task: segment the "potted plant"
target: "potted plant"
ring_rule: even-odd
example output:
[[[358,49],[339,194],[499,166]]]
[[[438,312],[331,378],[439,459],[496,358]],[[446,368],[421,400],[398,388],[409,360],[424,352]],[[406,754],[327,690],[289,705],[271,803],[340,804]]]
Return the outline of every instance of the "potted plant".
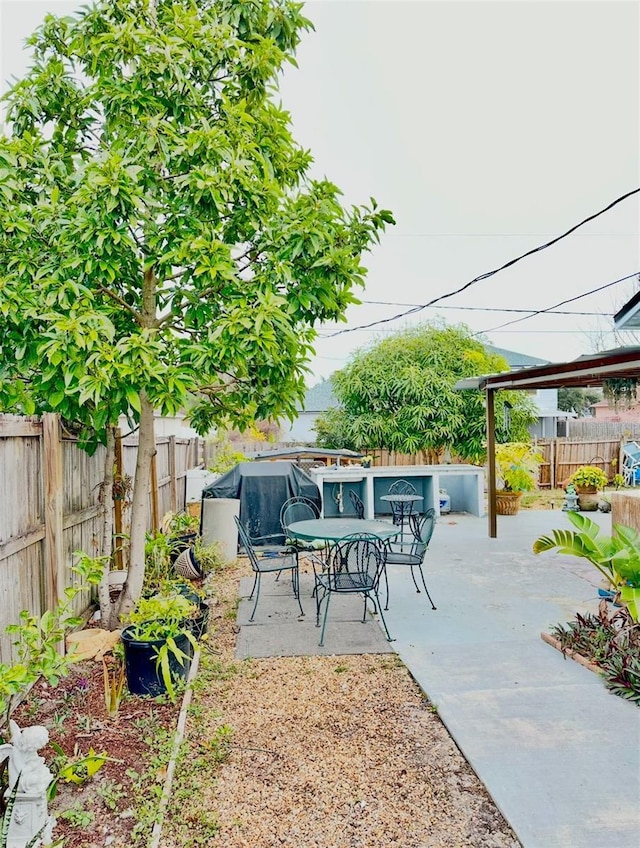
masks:
[[[496,510],[499,515],[515,515],[518,511],[523,492],[530,491],[537,487],[537,477],[539,465],[543,460],[543,456],[530,444],[522,442],[511,442],[496,445],[495,453],[496,475],[499,487],[496,493]]]
[[[163,520],[162,524],[164,533],[167,537],[170,548],[170,563],[174,564],[179,555],[184,551],[187,551],[192,548],[197,538],[200,527],[200,520],[199,516],[189,514],[185,512],[178,513],[168,513]]]
[[[157,696],[166,693],[174,701],[176,681],[187,676],[196,642],[191,621],[198,615],[198,606],[177,592],[170,594],[141,598],[129,616],[129,623],[123,630],[121,636],[124,649],[125,669],[128,687],[132,694]]]
[[[599,493],[608,483],[608,479],[605,473],[600,468],[590,465],[581,466],[569,479],[568,483],[574,485],[578,495],[580,508],[583,511],[594,511],[598,509]]]
[[[615,594],[620,594],[620,598],[627,606],[632,617],[637,622],[640,618],[640,535],[634,529],[614,523],[612,536],[600,536],[600,527],[584,515],[574,512],[566,512],[567,517],[577,530],[553,530],[550,536],[541,536],[534,542],[533,550],[536,554],[555,549],[562,554],[588,559],[605,579]]]

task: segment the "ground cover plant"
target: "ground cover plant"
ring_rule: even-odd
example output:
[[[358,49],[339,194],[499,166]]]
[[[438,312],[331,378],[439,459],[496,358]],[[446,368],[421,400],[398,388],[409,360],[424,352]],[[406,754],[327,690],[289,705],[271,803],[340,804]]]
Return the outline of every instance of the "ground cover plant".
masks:
[[[577,613],[575,619],[564,625],[559,623],[551,631],[551,635],[557,640],[564,654],[569,649],[588,659],[600,668],[606,687],[615,694],[635,703],[640,707],[640,625],[635,622],[625,607],[614,606],[604,600],[600,603],[598,615]]]
[[[103,667],[101,662],[88,660],[74,665],[67,677],[53,687],[43,680],[39,681],[13,716],[21,727],[42,724],[48,728],[50,743],[40,751],[56,779],[55,796],[49,803],[50,810],[58,820],[54,833],[54,837],[64,837],[64,848],[93,848],[133,846],[147,848],[156,817],[159,799],[170,754],[179,706],[165,697],[155,699],[134,697],[124,692],[116,711],[109,712],[106,705]],[[87,758],[91,751],[103,761],[94,772]]]

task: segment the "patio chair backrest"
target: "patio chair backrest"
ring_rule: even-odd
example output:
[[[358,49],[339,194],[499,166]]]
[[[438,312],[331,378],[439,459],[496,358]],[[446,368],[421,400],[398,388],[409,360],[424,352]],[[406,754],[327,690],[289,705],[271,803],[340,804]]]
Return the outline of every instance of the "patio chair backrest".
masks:
[[[412,515],[411,519],[411,527],[414,534],[414,539],[412,543],[410,553],[418,558],[422,561],[433,534],[436,518],[436,513],[434,508],[429,508],[422,516]]]
[[[405,495],[409,494],[410,495],[417,494],[416,488],[409,482],[403,479],[401,479],[394,482],[389,489],[389,494]]]
[[[251,564],[252,568],[256,572],[260,570],[258,559],[247,530],[237,516],[233,516],[237,527],[240,545],[244,550],[248,557]]]
[[[329,554],[328,563],[329,578],[334,591],[349,591],[355,585],[367,587],[372,589],[376,588],[384,562],[382,543],[378,537],[367,534],[353,534],[336,541]]]
[[[300,496],[296,496],[286,500],[281,509],[280,516],[280,522],[285,536],[288,536],[288,527],[293,523],[299,521],[319,518],[320,513],[315,503],[307,498]]]
[[[349,490],[349,497],[356,513],[357,518],[362,520],[365,516],[364,504],[362,500],[358,494],[353,490]]]
[[[623,455],[626,464],[632,464],[630,465],[640,464],[640,446],[637,442],[633,441],[624,444],[622,448]],[[629,463],[626,463],[628,459]]]

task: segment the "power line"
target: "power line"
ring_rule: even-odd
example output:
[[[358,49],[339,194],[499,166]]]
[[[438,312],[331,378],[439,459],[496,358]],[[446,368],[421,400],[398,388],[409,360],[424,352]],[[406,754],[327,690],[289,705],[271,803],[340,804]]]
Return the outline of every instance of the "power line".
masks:
[[[509,321],[495,327],[475,333],[474,335],[492,332],[539,315],[547,313],[563,305],[599,292],[619,283],[639,276],[640,272],[637,271],[632,274],[603,285],[580,295],[564,300],[545,309],[537,310],[526,316]]]
[[[477,276],[457,289],[434,298],[427,303],[417,306],[391,317],[372,322],[350,329],[343,329],[335,332],[329,337],[334,337],[362,329],[366,329],[382,324],[391,322],[415,313],[431,306],[440,301],[454,296],[464,291],[479,282],[489,278],[524,259],[553,245],[567,237],[581,227],[602,215],[623,201],[640,192],[639,187],[617,198],[604,208],[582,220],[557,237],[522,254],[507,262],[498,268]]]
[[[435,308],[442,309],[469,311],[500,312],[515,313],[534,313],[536,310],[531,309],[515,308],[479,307],[443,305]],[[362,300],[362,303],[373,305],[397,306],[410,307],[420,306],[420,304],[393,302],[370,300]],[[553,314],[568,315],[595,316],[599,316],[603,313],[596,311],[592,312],[586,311],[568,311],[554,311]]]
[[[601,316],[603,312],[560,311],[558,307],[583,298],[599,292],[619,283],[640,276],[640,272],[637,271],[629,275],[607,283],[594,289],[573,297],[551,306],[540,310],[505,308],[439,306],[438,309],[455,309],[479,311],[527,313],[521,318],[515,319],[487,330],[477,331],[474,335],[482,334],[496,331],[506,326],[523,321],[540,314],[580,315],[585,316]],[[373,322],[373,325],[365,325],[349,328],[349,332],[363,331],[383,322]],[[378,301],[363,301],[363,303],[385,305],[411,305],[392,302]],[[339,333],[325,333],[319,332],[318,337],[323,338],[331,338]],[[391,328],[378,328],[374,332],[393,332]]]

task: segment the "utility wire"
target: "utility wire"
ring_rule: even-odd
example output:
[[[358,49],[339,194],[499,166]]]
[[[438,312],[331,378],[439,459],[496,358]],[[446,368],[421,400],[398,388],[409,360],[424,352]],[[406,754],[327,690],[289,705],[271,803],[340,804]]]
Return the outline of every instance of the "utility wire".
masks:
[[[599,292],[619,283],[639,276],[640,272],[637,271],[632,274],[606,284],[580,295],[564,300],[545,309],[537,310],[526,316],[508,321],[492,328],[474,333],[476,335],[493,332],[503,328],[523,321],[541,314],[549,313],[550,311],[579,299]]]
[[[444,305],[435,308],[442,309],[469,311],[497,312],[518,313],[534,313],[537,310],[521,308],[474,307],[470,306],[460,306]],[[410,307],[420,306],[420,304],[369,300],[362,300],[362,303],[373,305],[397,306]],[[553,314],[591,316],[599,316],[603,313],[596,311],[555,311]]]
[[[343,329],[332,333],[327,337],[334,337],[352,332],[356,330],[367,329],[382,324],[391,322],[423,310],[442,300],[452,297],[466,290],[477,283],[491,277],[528,257],[553,245],[565,238],[586,224],[607,212],[623,201],[640,192],[640,187],[617,198],[604,208],[582,220],[557,237],[522,254],[507,262],[498,268],[477,276],[459,288],[439,296],[424,304],[414,307],[390,317],[349,329]]]
[[[594,289],[565,300],[557,304],[538,310],[511,308],[460,307],[452,306],[439,306],[438,309],[455,309],[479,311],[526,313],[523,317],[502,324],[487,330],[477,331],[474,335],[488,333],[541,314],[581,315],[586,316],[601,316],[603,311],[590,312],[586,311],[558,310],[557,307],[567,304],[599,292],[619,283],[638,277],[640,282],[640,273],[638,271],[624,277],[607,283]],[[385,305],[411,305],[409,304],[389,303],[382,301],[363,301],[363,303]],[[349,328],[350,332],[360,331],[368,329],[371,325]],[[318,336],[322,338],[331,338],[336,333],[323,333],[319,331]],[[377,332],[392,332],[388,330],[377,330]]]

